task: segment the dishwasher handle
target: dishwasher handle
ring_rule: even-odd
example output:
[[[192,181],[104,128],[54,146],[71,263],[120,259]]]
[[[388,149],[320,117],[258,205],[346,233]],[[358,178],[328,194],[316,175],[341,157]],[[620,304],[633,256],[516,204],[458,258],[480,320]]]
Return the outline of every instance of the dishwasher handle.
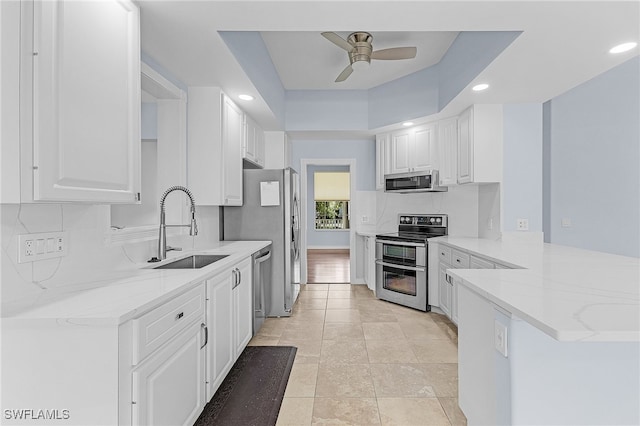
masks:
[[[257,270],[256,274],[257,274],[256,278],[260,281],[257,287],[257,290],[254,286],[254,292],[256,289],[259,293],[257,300],[259,302],[259,306],[254,308],[254,312],[262,312],[265,308],[265,297],[262,279],[262,274],[260,271],[260,265],[271,258],[272,252],[271,253],[271,249],[261,256],[254,259],[254,265]]]

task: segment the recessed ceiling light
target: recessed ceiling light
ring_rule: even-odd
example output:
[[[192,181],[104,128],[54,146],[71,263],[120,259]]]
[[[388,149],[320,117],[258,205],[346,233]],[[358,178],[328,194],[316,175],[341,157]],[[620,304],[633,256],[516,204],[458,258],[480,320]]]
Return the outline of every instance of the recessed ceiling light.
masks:
[[[250,95],[244,94],[240,94],[238,97],[239,99],[247,101],[250,101],[254,99],[254,97]]]
[[[618,53],[622,53],[630,50],[636,47],[638,43],[634,42],[626,42],[628,43],[623,43],[616,46],[610,49],[609,52],[614,54]]]
[[[489,84],[484,83],[473,86],[472,89],[474,91],[481,91],[486,90],[489,86]]]
[[[403,122],[402,125],[405,126],[410,126],[414,124],[414,123],[410,121],[405,121],[407,122]]]

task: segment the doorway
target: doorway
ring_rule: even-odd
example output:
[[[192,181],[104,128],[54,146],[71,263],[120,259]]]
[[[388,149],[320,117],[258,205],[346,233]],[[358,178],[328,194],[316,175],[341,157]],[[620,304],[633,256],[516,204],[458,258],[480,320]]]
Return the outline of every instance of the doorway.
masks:
[[[301,197],[303,204],[301,225],[301,282],[309,284],[352,283],[355,272],[355,230],[351,225],[352,218],[355,218],[355,159],[301,159]]]

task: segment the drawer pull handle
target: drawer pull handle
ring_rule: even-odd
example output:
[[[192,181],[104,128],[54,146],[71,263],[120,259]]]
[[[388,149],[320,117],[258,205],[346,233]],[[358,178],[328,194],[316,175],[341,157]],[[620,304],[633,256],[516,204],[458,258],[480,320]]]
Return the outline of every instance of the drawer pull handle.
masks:
[[[456,262],[459,263],[461,262],[460,259],[456,259]]]
[[[175,318],[175,320],[179,320],[180,319],[184,316],[184,312],[181,312],[177,314]]]
[[[441,255],[443,256],[446,254],[443,252],[441,252]]]

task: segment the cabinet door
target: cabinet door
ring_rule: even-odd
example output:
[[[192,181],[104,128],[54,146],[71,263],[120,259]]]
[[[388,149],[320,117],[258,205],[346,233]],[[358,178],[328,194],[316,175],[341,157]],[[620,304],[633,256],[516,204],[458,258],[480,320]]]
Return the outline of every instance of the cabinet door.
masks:
[[[244,134],[243,129],[243,112],[229,99],[223,95],[222,128],[223,156],[224,160],[223,167],[223,205],[237,206],[242,205],[243,174],[242,165],[242,147]]]
[[[451,119],[443,120],[438,123],[438,136],[437,140],[439,161],[438,167],[439,173],[440,185],[455,185],[457,182],[457,156],[458,134],[458,121],[456,117]]]
[[[458,125],[457,176],[457,180],[459,184],[473,182],[473,109],[469,109],[462,112],[458,118]]]
[[[256,163],[264,168],[265,162],[265,133],[260,127],[256,127],[256,147],[255,149]]]
[[[242,352],[252,337],[253,331],[253,310],[252,267],[250,259],[246,259],[235,267],[236,285],[233,290],[233,294],[235,334],[235,357],[237,358]]]
[[[408,130],[400,132],[392,134],[391,141],[391,173],[402,173],[411,171],[410,153],[413,135],[411,131]]]
[[[24,70],[25,90],[32,90],[32,107],[23,110],[23,119],[32,119],[33,171],[33,199],[51,201],[122,202],[134,203],[138,198],[140,185],[140,65],[139,10],[130,0],[93,2],[57,0],[33,3],[33,21],[24,24],[33,24],[33,43],[23,46],[26,52],[32,51],[32,69]]]
[[[430,125],[420,126],[414,129],[413,142],[412,148],[409,155],[410,161],[410,165],[413,171],[420,171],[434,169],[438,169],[435,162],[436,158],[436,134],[437,124],[428,124]]]
[[[375,237],[369,236],[371,237],[366,237],[366,241],[368,252],[366,259],[366,267],[368,272],[367,275],[368,279],[367,284],[369,289],[375,292],[376,286],[376,276],[375,253]]]
[[[459,280],[456,278],[450,277],[451,283],[450,282],[451,291],[451,301],[450,305],[451,309],[451,319],[454,324],[458,326],[458,296]]]
[[[232,309],[233,305],[231,272],[228,270],[207,281],[207,322],[209,329],[209,344],[206,363],[207,389],[207,401],[211,399],[235,361],[233,351],[233,314]]]
[[[451,285],[447,282],[446,275],[446,270],[449,266],[441,263],[439,266],[439,278],[438,282],[439,288],[439,301],[440,307],[447,317],[451,318]]]
[[[391,156],[389,152],[390,144],[390,134],[381,134],[376,136],[376,190],[385,189],[385,184],[384,175],[390,173],[391,169],[390,165],[391,163]]]
[[[205,352],[202,329],[203,322],[197,321],[178,337],[169,343],[132,372],[133,396],[133,425],[192,425],[203,410],[205,403]]]
[[[245,135],[243,147],[243,158],[247,159],[253,162],[256,162],[256,124],[249,116],[245,115]]]

